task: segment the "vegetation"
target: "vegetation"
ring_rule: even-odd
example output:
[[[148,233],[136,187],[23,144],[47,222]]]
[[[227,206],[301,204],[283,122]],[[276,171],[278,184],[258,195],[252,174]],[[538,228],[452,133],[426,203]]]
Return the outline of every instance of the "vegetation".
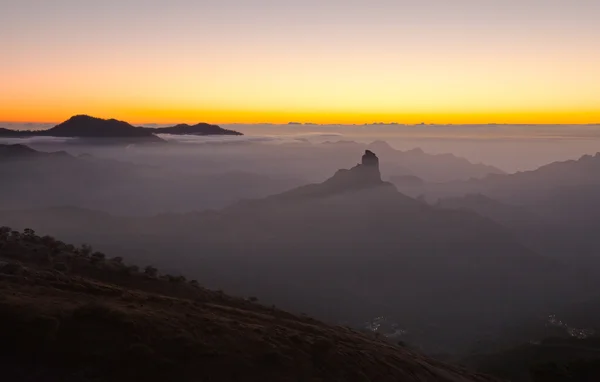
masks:
[[[48,236],[39,236],[30,229],[20,233],[3,226],[0,231],[0,365],[4,379],[12,381],[241,381],[489,381],[493,379],[441,363],[347,328],[329,326],[307,317],[300,317],[257,303],[255,298],[241,299],[201,288],[196,280],[188,282],[183,276],[164,275],[150,265],[142,270],[119,259],[110,259],[88,246],[74,247]]]

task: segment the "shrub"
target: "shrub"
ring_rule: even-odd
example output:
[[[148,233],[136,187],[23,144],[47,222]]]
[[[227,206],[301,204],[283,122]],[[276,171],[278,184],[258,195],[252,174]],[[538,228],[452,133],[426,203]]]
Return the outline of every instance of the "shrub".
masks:
[[[0,268],[0,272],[11,275],[20,275],[24,272],[24,268],[21,264],[15,263],[6,263],[5,265]]]
[[[91,259],[92,263],[97,263],[102,262],[104,261],[106,256],[103,253],[99,252],[95,252],[91,255]]]
[[[53,268],[58,271],[63,272],[64,272],[68,271],[68,267],[66,263],[60,262],[61,263],[56,263]]]
[[[80,253],[85,256],[89,256],[92,252],[93,250],[91,246],[87,244],[82,244],[79,250]],[[98,253],[100,252],[95,252]]]
[[[158,272],[157,268],[154,267],[149,265],[144,268],[144,273],[149,276],[154,277],[156,277],[158,273]]]

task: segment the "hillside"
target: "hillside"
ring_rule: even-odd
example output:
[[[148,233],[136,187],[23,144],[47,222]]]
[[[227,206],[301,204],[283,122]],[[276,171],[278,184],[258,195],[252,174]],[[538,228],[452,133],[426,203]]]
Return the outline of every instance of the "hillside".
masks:
[[[448,382],[489,381],[493,379],[433,360],[403,348],[345,327],[327,325],[305,316],[297,316],[258,304],[255,298],[241,299],[204,289],[195,281],[188,282],[181,276],[160,275],[153,266],[141,270],[137,267],[125,264],[122,258],[109,258],[87,246],[76,248],[48,236],[40,237],[30,230],[20,233],[4,227],[0,231],[0,327],[0,363],[5,377],[12,381],[129,381],[133,380],[222,381],[425,381]]]
[[[600,338],[596,337],[584,338],[547,338],[539,342],[527,343],[494,352],[473,355],[463,360],[464,364],[481,371],[503,377],[515,382],[592,382],[600,380]]]

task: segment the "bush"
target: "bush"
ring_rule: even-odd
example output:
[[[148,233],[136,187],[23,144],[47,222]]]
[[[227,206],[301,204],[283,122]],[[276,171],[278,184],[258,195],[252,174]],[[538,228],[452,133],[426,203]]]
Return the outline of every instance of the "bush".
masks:
[[[87,244],[82,244],[79,250],[80,253],[85,256],[89,256],[92,252],[93,250],[91,246]],[[100,252],[95,252],[98,253]]]
[[[106,256],[102,253],[100,252],[96,252],[91,255],[91,259],[92,263],[97,263],[102,262],[104,261]]]
[[[147,275],[152,277],[156,277],[158,273],[158,269],[152,266],[146,266],[144,270],[144,273]]]
[[[21,264],[15,263],[6,263],[0,268],[0,272],[11,275],[19,275],[23,274],[24,270],[24,268]]]
[[[68,271],[68,267],[66,263],[60,262],[61,263],[56,263],[53,268],[58,271],[63,272],[64,272]]]

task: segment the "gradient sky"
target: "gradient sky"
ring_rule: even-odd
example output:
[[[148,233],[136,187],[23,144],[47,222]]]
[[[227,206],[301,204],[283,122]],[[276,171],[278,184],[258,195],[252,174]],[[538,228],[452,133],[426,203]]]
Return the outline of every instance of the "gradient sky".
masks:
[[[600,1],[596,0],[319,0],[101,0],[1,0],[0,13],[0,121],[56,122],[83,113],[103,117],[113,117],[137,123],[158,122],[272,122],[363,123],[367,122],[434,123],[600,123]]]

